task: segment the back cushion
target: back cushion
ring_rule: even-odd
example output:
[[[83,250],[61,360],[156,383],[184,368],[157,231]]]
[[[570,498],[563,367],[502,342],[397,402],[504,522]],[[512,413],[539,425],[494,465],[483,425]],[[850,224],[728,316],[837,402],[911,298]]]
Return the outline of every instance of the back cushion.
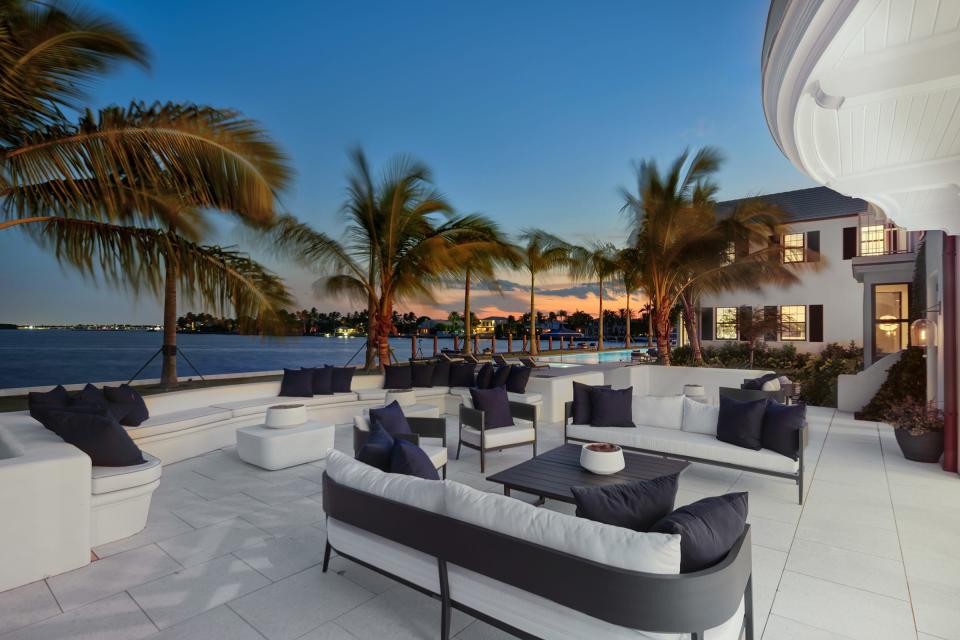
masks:
[[[431,380],[432,386],[438,386],[442,387],[450,385],[450,362],[440,360],[434,363],[434,367]]]
[[[450,369],[449,386],[454,387],[470,387],[474,386],[475,380],[474,375],[475,365],[471,363],[452,363]]]
[[[412,365],[411,370],[412,387],[428,388],[433,386],[433,377],[435,366],[432,362],[427,364]]]
[[[699,402],[685,397],[683,401],[683,407],[682,430],[686,432],[697,433],[713,436],[716,436],[719,411],[719,406]]]
[[[497,368],[494,373],[491,379],[490,386],[491,388],[500,387],[505,387],[506,389],[511,370],[510,365],[505,365]]]
[[[476,387],[480,389],[487,389],[491,388],[491,384],[494,376],[494,365],[487,363],[482,365],[477,373],[476,380]]]
[[[445,492],[443,483],[410,476],[386,473],[352,458],[332,448],[329,453],[326,463],[326,471],[336,483],[412,506],[438,513],[444,513]]]
[[[529,380],[532,369],[521,365],[513,365],[510,369],[506,385],[508,392],[519,393],[525,393],[527,384]]]
[[[599,523],[536,507],[522,501],[495,494],[482,492],[452,481],[445,481],[447,515],[463,521],[527,541],[607,565],[629,570],[666,574],[679,574],[681,557],[680,536],[673,534],[642,533],[619,527]]]
[[[642,426],[650,426],[664,428],[681,429],[683,418],[684,396],[635,396],[633,400],[633,416],[635,424]]]
[[[385,368],[383,389],[408,389],[412,387],[412,367],[409,365],[386,365]]]

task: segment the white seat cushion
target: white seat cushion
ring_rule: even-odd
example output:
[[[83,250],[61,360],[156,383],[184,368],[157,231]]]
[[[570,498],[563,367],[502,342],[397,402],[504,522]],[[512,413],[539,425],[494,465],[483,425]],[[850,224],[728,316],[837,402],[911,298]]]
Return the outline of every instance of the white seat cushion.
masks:
[[[339,392],[334,394],[322,395],[316,395],[312,397],[289,397],[285,396],[265,397],[219,404],[214,407],[231,410],[233,417],[242,417],[265,413],[270,406],[281,404],[302,404],[307,408],[352,402],[357,400],[357,394],[353,392]]]
[[[541,404],[543,400],[543,397],[541,393],[527,392],[523,393],[509,392],[507,394],[510,401],[526,403],[527,404]]]
[[[686,432],[697,433],[712,436],[716,436],[719,411],[719,406],[701,402],[688,398],[684,398],[683,409],[682,430]]]
[[[633,395],[632,400],[632,415],[634,423],[664,428],[681,429],[684,403],[684,395],[668,396]]]
[[[135,427],[125,427],[129,435],[135,440],[141,438],[173,432],[214,423],[230,419],[232,415],[230,410],[217,407],[199,407],[150,416],[146,421]]]
[[[452,481],[445,481],[446,507],[448,516],[482,527],[596,562],[628,570],[667,574],[678,574],[680,565],[680,535],[638,532],[536,507],[525,502],[497,494],[484,492]]]
[[[587,425],[569,425],[567,432],[571,437],[592,441],[608,442],[625,446],[676,455],[732,464],[764,470],[786,473],[796,473],[799,467],[798,461],[766,449],[757,451],[740,447],[717,440],[715,436],[672,429],[642,426],[634,428],[592,427]]]
[[[382,402],[385,400],[387,391],[386,389],[360,389],[355,392],[359,400],[364,401],[378,401]]]
[[[448,463],[448,452],[446,447],[441,445],[425,445],[421,444],[420,447],[427,455],[429,457],[435,468],[439,469]]]
[[[434,480],[428,480],[412,476],[385,473],[376,468],[356,460],[334,449],[329,452],[326,465],[326,470],[330,477],[339,484],[409,505],[439,513],[444,513],[445,496],[443,484]]]
[[[445,386],[438,386],[434,387],[415,387],[414,390],[418,400],[425,399],[437,399],[447,395],[449,391],[449,387]]]
[[[535,430],[532,422],[514,417],[514,425],[486,430],[486,448],[489,449],[527,442],[532,442],[535,438]],[[462,426],[460,436],[464,441],[479,447],[481,442],[481,432],[473,427]]]
[[[161,460],[143,451],[144,464],[122,467],[115,467],[93,466],[91,491],[93,495],[103,494],[149,484],[161,478],[162,469]]]

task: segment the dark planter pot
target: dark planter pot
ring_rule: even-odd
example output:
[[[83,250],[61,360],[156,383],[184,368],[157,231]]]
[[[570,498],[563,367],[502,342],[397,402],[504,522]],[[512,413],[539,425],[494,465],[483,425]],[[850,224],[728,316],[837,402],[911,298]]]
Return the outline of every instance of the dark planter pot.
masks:
[[[917,435],[912,435],[905,429],[895,429],[895,435],[899,446],[905,458],[914,461],[930,463],[934,463],[939,461],[944,450],[944,440],[942,431],[932,431]]]

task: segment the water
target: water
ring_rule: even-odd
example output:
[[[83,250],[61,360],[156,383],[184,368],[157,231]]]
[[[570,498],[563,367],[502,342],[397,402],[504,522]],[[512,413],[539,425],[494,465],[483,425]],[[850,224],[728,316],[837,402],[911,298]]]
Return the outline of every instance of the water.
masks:
[[[0,334],[0,388],[127,380],[160,348],[161,334],[154,332],[115,332],[52,330],[2,330]],[[237,373],[329,364],[344,365],[356,354],[353,363],[363,363],[364,338],[289,337],[264,339],[254,336],[198,334],[180,334],[177,345],[202,374]],[[409,338],[390,339],[396,356],[401,361],[408,359],[411,351]],[[159,356],[140,374],[139,378],[158,378],[160,374]],[[433,339],[428,337],[418,340],[421,354],[429,357],[433,352]],[[178,358],[178,373],[185,378],[196,375],[182,358]],[[453,339],[439,339],[440,348],[453,348]],[[498,340],[497,351],[507,351],[506,340]],[[490,339],[480,340],[481,350],[490,346]],[[522,341],[515,338],[512,346],[519,351]]]
[[[541,356],[539,359],[550,363],[579,364],[592,364],[612,362],[631,362],[631,357],[632,349],[625,349],[611,351],[575,353],[545,356]],[[615,345],[609,345],[605,341],[605,348]]]

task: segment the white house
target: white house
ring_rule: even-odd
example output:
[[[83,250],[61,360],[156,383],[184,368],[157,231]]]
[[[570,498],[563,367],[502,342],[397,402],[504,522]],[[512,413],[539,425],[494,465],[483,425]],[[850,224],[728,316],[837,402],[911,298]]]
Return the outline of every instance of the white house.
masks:
[[[738,308],[749,307],[753,313],[776,314],[780,326],[763,337],[775,347],[793,343],[801,352],[819,351],[825,344],[853,342],[864,347],[866,364],[909,345],[909,302],[917,247],[923,234],[909,233],[891,223],[863,200],[845,196],[826,187],[806,189],[760,196],[762,200],[786,212],[789,231],[774,240],[782,247],[780,260],[795,267],[801,282],[789,287],[769,286],[758,292],[740,291],[703,296],[701,303],[700,331],[704,344],[715,345],[739,339]],[[720,211],[732,209],[740,200],[719,203]]]

